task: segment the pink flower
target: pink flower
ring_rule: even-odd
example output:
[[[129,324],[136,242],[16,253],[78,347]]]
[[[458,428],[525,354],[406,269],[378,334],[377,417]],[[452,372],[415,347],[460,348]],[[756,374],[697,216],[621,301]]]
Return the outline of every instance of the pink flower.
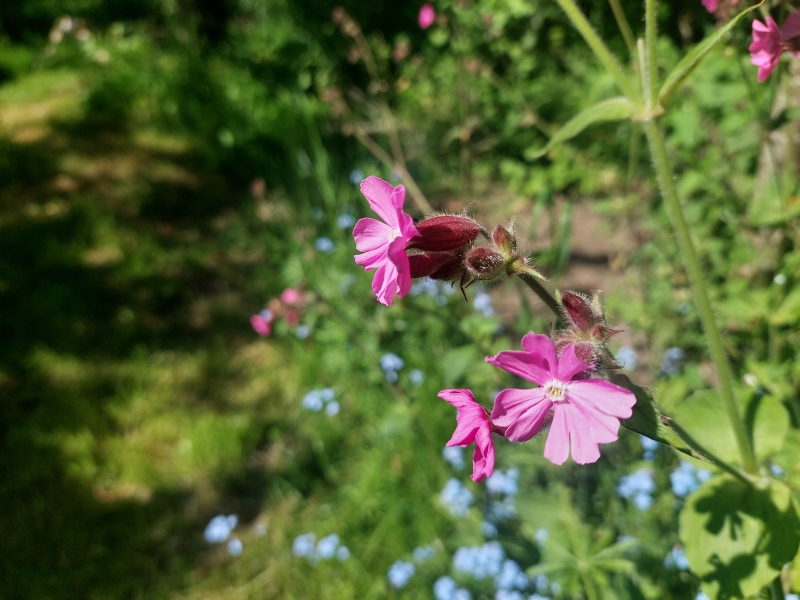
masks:
[[[753,40],[749,47],[751,55],[751,63],[759,67],[757,79],[761,84],[768,78],[777,65],[784,50],[788,50],[793,57],[800,57],[800,40],[797,39],[800,34],[800,13],[791,13],[782,27],[778,27],[777,23],[770,17],[766,17],[766,24],[757,20],[753,20],[752,31]]]
[[[418,17],[418,23],[420,28],[426,29],[432,25],[435,19],[436,14],[434,9],[431,4],[427,3],[421,7]]]
[[[564,464],[571,451],[574,462],[581,464],[594,463],[600,456],[598,444],[612,442],[618,439],[619,419],[630,417],[636,400],[632,392],[602,379],[575,379],[579,374],[591,368],[576,357],[574,344],[565,347],[559,359],[553,342],[546,336],[530,332],[522,340],[523,351],[504,351],[485,359],[491,364],[541,386],[533,389],[505,389],[497,396],[491,416],[493,426],[505,429],[505,436],[513,441],[527,441],[543,429],[549,420],[552,408],[552,422],[545,446],[544,456],[557,465]]]
[[[487,410],[475,401],[472,392],[466,389],[448,389],[440,392],[438,396],[450,403],[458,410],[456,430],[446,447],[465,446],[475,443],[476,445],[473,457],[473,472],[471,477],[476,483],[492,474],[495,462],[495,453],[492,435],[492,424]]]
[[[719,0],[702,0],[703,5],[710,13],[714,13],[717,9],[718,8]]]
[[[387,182],[375,176],[370,176],[361,182],[361,190],[376,214],[381,218],[382,222],[371,218],[362,218],[357,222],[353,231],[357,250],[363,253],[354,257],[357,265],[364,266],[366,271],[377,269],[373,281],[372,288],[381,303],[390,306],[396,291],[399,297],[405,296],[411,288],[411,277],[409,261],[405,248],[408,242],[419,235],[410,216],[403,211],[405,189],[402,185],[394,188]]]
[[[258,334],[263,337],[269,336],[271,333],[271,324],[274,319],[273,312],[267,309],[258,314],[251,316],[250,321],[253,330]]]
[[[300,297],[300,293],[296,289],[292,288],[286,288],[281,294],[280,298],[283,303],[287,304],[292,305],[297,303]]]

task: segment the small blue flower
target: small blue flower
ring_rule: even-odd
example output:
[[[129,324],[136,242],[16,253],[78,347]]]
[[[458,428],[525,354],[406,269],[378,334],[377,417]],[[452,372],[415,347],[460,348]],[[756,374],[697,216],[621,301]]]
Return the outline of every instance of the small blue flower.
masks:
[[[358,185],[365,179],[364,175],[362,171],[358,169],[355,169],[349,173],[349,181],[354,185]]]
[[[494,501],[491,504],[488,511],[488,518],[494,522],[500,522],[513,519],[517,516],[517,512],[511,497],[507,497],[501,502]]]
[[[784,475],[784,471],[780,466],[773,464],[771,464],[769,468],[773,475],[777,477],[781,477]]]
[[[238,538],[234,537],[228,542],[227,549],[230,555],[234,556],[238,556],[242,554],[243,548],[243,544]]]
[[[435,581],[433,587],[433,593],[436,600],[453,600],[457,589],[457,584],[453,578],[448,576],[442,576]]]
[[[467,574],[478,580],[483,580],[487,578],[493,578],[500,575],[505,557],[502,547],[498,542],[493,541],[485,543],[481,546],[461,547],[457,549],[453,557],[453,567],[456,571]]]
[[[692,308],[691,304],[687,302],[684,302],[677,306],[677,312],[682,315],[686,315],[690,312]]]
[[[675,546],[664,559],[664,566],[667,568],[676,568],[683,571],[689,570],[689,563],[684,551],[681,547]]]
[[[500,589],[495,592],[495,600],[525,600],[521,592],[514,590]]]
[[[479,291],[475,296],[473,300],[473,306],[474,310],[482,314],[483,316],[488,317],[494,316],[495,312],[492,306],[491,296],[484,291]]]
[[[473,498],[472,493],[457,479],[451,478],[442,490],[440,494],[440,499],[454,517],[464,517],[468,514]]]
[[[463,588],[458,588],[453,596],[453,600],[472,600],[471,594],[468,590]]]
[[[709,596],[704,592],[703,591],[699,591],[694,600],[710,600]]]
[[[345,546],[340,546],[336,551],[336,557],[341,563],[349,559],[351,554],[349,548]]]
[[[315,542],[316,538],[314,533],[309,532],[305,534],[300,535],[295,538],[292,544],[292,551],[295,556],[302,557],[312,557],[315,551]]]
[[[348,229],[355,224],[355,218],[351,215],[346,213],[338,216],[336,222],[337,226],[341,229]]]
[[[319,412],[323,407],[324,402],[320,393],[319,390],[312,390],[305,395],[301,401],[301,405],[308,410],[315,412]]]
[[[412,284],[410,291],[410,295],[417,296],[425,293],[431,296],[435,296],[439,294],[439,284],[435,281],[429,278],[423,278]]]
[[[550,600],[550,598],[545,596],[543,596],[537,593],[533,593],[535,594],[530,595],[527,600]]]
[[[334,245],[333,241],[329,238],[325,237],[319,237],[315,242],[315,246],[316,250],[326,253],[332,253],[334,250]]]
[[[488,521],[483,521],[481,524],[481,531],[485,538],[495,538],[498,534],[498,530],[496,526],[492,523]]]
[[[542,544],[548,540],[549,534],[548,530],[543,528],[539,528],[535,533],[535,539],[537,543]]]
[[[701,483],[707,480],[713,474],[709,471],[704,469],[697,469],[690,463],[682,460],[680,466],[671,473],[670,477],[673,493],[679,497],[684,497],[699,488]]]
[[[615,359],[623,369],[631,371],[636,369],[637,365],[637,354],[635,350],[627,346],[623,346],[616,352]]]
[[[383,355],[380,359],[380,365],[381,369],[385,372],[390,371],[397,371],[402,370],[405,364],[403,359],[397,355],[393,353],[388,353]]]
[[[388,382],[393,384],[397,382],[398,380],[398,375],[396,371],[395,371],[390,370],[385,372],[385,377],[387,381]]]
[[[400,560],[399,560],[391,565],[387,573],[387,578],[391,586],[396,589],[401,589],[406,585],[415,572],[415,567],[412,563]]]
[[[204,538],[206,542],[212,544],[217,543],[221,543],[228,539],[232,530],[234,529],[238,522],[238,517],[235,515],[224,516],[226,515],[218,515],[210,520],[204,531]]]
[[[451,447],[445,447],[442,452],[442,455],[451,466],[457,470],[459,470],[463,468],[465,464],[464,453],[464,448],[459,446],[455,446]]]
[[[435,550],[432,546],[416,547],[413,552],[414,560],[418,563],[423,563],[428,561],[432,559],[435,555]]]
[[[420,385],[424,382],[425,378],[424,372],[419,369],[413,369],[409,374],[409,379],[412,385],[416,386]]]
[[[329,416],[337,416],[340,411],[340,406],[337,401],[329,402],[325,408],[325,413]]]
[[[640,434],[640,441],[644,451],[644,460],[650,461],[654,460],[656,451],[660,443]]]
[[[640,469],[629,475],[621,477],[617,490],[618,496],[631,500],[638,509],[643,511],[648,509],[652,504],[652,499],[651,495],[655,489],[655,484],[652,473],[647,469]]]
[[[547,576],[542,574],[537,576],[535,582],[535,586],[538,591],[548,591],[549,581]]]
[[[322,559],[329,559],[334,556],[340,541],[339,536],[335,532],[319,540],[316,546],[316,555]]]
[[[301,324],[297,326],[295,331],[295,335],[298,339],[303,340],[307,339],[310,336],[311,332],[310,328],[307,325]]]
[[[325,403],[329,402],[334,399],[335,395],[335,391],[331,387],[326,387],[319,391],[320,396]]]
[[[491,476],[486,479],[486,486],[489,492],[497,494],[502,494],[508,496],[516,496],[518,489],[517,482],[519,477],[519,473],[518,469],[512,467],[504,473],[500,470],[495,470]]]
[[[785,600],[800,600],[800,596],[797,595],[799,594],[788,593],[790,594],[785,594]]]
[[[667,377],[675,376],[679,374],[685,357],[685,351],[678,347],[670,347],[665,351],[660,368],[661,374]]]
[[[266,321],[272,321],[274,316],[274,312],[268,309],[263,309],[259,314],[260,317]]]
[[[527,577],[522,570],[517,562],[508,558],[503,562],[501,570],[495,579],[495,585],[498,589],[511,590],[523,590],[527,588],[529,583]]]

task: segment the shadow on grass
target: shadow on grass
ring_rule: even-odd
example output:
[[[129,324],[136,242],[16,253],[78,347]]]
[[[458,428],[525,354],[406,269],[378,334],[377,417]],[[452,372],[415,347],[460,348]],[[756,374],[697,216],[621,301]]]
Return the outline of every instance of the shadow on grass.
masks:
[[[103,441],[120,433],[115,411],[125,410],[126,398],[114,376],[92,378],[92,367],[107,361],[127,362],[137,353],[208,351],[221,363],[202,371],[197,384],[199,401],[224,414],[227,401],[214,391],[221,379],[234,377],[225,363],[232,351],[250,337],[246,318],[277,282],[252,282],[256,261],[231,258],[253,253],[253,245],[285,236],[277,227],[249,226],[246,219],[234,215],[235,227],[225,227],[225,214],[253,212],[252,201],[245,193],[233,193],[223,178],[203,172],[202,161],[190,154],[134,155],[133,182],[126,174],[111,176],[105,171],[129,141],[118,137],[104,144],[93,138],[70,138],[56,150],[46,142],[34,144],[0,143],[0,165],[14,177],[0,185],[0,452],[0,532],[0,598],[121,598],[153,593],[161,586],[182,587],[205,547],[200,534],[209,516],[207,507],[198,509],[194,490],[178,482],[154,486],[145,497],[104,494],[94,472],[105,464]],[[258,514],[270,480],[263,468],[258,477],[241,473],[242,465],[232,465],[227,472],[208,474],[237,499],[244,521]],[[76,464],[64,451],[63,438],[89,440],[89,464]],[[58,355],[74,373],[53,375],[47,356]],[[81,168],[64,174],[58,166],[74,161],[77,148]],[[135,164],[140,157],[152,162],[153,170]],[[263,424],[251,423],[256,439]],[[181,175],[161,177],[158,169]]]

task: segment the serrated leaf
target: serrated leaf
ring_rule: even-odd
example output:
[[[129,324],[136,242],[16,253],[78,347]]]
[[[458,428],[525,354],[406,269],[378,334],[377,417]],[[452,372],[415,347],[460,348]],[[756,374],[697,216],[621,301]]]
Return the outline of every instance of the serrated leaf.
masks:
[[[625,375],[618,375],[612,378],[613,382],[633,392],[637,401],[633,408],[633,413],[631,417],[620,422],[623,427],[674,448],[688,455],[703,461],[709,461],[700,448],[695,448],[676,431],[670,424],[670,419],[662,414],[649,392],[645,389],[635,385]]]
[[[542,149],[533,153],[532,158],[541,157],[554,147],[572,138],[594,123],[627,119],[633,116],[636,107],[627,97],[614,97],[600,102],[583,110],[570,120],[556,132]]]
[[[781,483],[773,481],[767,487],[758,488],[726,474],[714,477],[689,496],[680,516],[679,531],[691,569],[701,580],[704,592],[714,598],[743,598],[755,593],[775,579],[782,567],[794,557],[800,544],[800,519],[789,489]]]
[[[763,0],[753,6],[741,12],[730,21],[707,37],[685,56],[666,78],[658,96],[659,105],[665,105],[670,96],[689,76],[715,46],[721,41],[724,36],[748,14],[763,4]]]

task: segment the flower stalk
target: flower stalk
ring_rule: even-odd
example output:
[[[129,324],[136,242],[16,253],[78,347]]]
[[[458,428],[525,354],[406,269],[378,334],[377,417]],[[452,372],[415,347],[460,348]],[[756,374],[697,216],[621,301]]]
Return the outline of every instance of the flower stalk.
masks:
[[[757,474],[757,465],[753,449],[737,407],[732,384],[733,378],[722,343],[721,336],[710,303],[705,281],[680,200],[675,189],[673,173],[667,156],[662,134],[656,123],[651,119],[643,123],[661,192],[694,294],[699,315],[719,381],[720,394],[724,403],[727,415],[733,429],[742,463],[746,472],[752,475]],[[652,0],[648,0],[649,7]]]

